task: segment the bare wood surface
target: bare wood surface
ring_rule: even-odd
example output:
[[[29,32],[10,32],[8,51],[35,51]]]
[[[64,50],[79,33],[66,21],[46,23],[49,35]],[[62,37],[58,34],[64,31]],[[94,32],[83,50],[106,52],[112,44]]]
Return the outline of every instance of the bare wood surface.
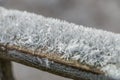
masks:
[[[3,59],[0,59],[0,80],[14,80],[12,69],[12,66],[11,61]]]
[[[0,49],[1,53],[0,54],[0,58],[1,58],[13,61],[29,66],[42,70],[58,75],[65,77],[70,78],[77,80],[113,80],[107,77],[105,77],[103,72],[98,70],[98,69],[90,67],[86,65],[79,64],[73,61],[67,61],[60,59],[60,57],[55,54],[51,55],[50,54],[48,55],[40,53],[39,54],[38,56],[36,51],[36,53],[31,50],[16,46],[4,45],[0,45]]]

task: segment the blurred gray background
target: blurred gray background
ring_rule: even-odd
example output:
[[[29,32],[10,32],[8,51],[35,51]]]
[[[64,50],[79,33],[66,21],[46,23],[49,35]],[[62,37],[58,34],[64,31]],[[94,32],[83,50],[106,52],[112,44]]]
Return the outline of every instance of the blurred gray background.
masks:
[[[120,32],[120,0],[0,0],[0,6],[3,6],[7,8],[14,9],[25,10],[31,12],[32,12],[43,15],[43,16],[57,18],[69,21],[77,24],[86,26],[90,27],[94,27],[100,29],[111,31],[118,33]],[[24,66],[19,64],[13,63],[14,69],[14,73],[17,80],[71,80],[62,77],[47,73],[48,72],[43,72],[35,69]]]

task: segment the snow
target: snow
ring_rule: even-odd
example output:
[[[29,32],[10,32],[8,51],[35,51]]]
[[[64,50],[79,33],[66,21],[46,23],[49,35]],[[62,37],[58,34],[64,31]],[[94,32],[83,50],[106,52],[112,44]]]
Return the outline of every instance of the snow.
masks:
[[[120,58],[120,34],[110,32],[101,30],[99,30],[92,28],[85,27],[81,25],[77,25],[73,23],[69,23],[65,21],[63,21],[56,19],[43,17],[43,16],[32,13],[29,13],[25,11],[24,12],[15,10],[8,10],[1,7],[0,10],[0,43],[4,43],[4,44],[8,43],[11,45],[17,45],[26,47],[34,50],[39,49],[39,50],[46,49],[44,52],[45,53],[56,53],[61,55],[62,57],[60,58],[64,58],[67,60],[71,60],[69,59],[76,60],[81,63],[96,67],[106,72],[106,76],[109,76],[116,79],[120,79],[120,65]],[[48,63],[47,60],[46,63]]]

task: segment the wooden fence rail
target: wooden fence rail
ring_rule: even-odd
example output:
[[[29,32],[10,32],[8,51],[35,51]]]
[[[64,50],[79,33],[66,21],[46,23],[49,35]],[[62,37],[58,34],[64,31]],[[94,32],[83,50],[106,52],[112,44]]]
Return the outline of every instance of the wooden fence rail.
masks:
[[[114,46],[112,43],[111,39],[113,40],[114,34],[109,32],[88,28],[84,28],[83,26],[79,26],[72,23],[67,22],[49,18],[46,18],[42,16],[31,13],[17,11],[15,10],[9,10],[2,8],[0,8],[0,80],[14,80],[14,78],[12,72],[12,68],[11,61],[13,61],[19,63],[45,71],[58,75],[76,80],[114,80],[110,77],[107,77],[105,72],[100,69],[109,63],[106,63],[106,62],[108,58],[105,57],[110,57],[110,59],[112,55],[110,54],[107,55],[104,51],[105,51],[102,46],[102,45],[106,45],[106,42],[111,44]],[[109,50],[107,45],[105,48],[111,53],[113,48],[109,47],[110,48]],[[95,47],[97,41],[102,42],[97,45],[99,47],[95,48],[94,49],[94,45]],[[95,59],[94,60],[89,57],[90,56]],[[110,38],[109,35],[113,35]],[[108,39],[103,41],[102,39]],[[118,40],[114,40],[117,43]],[[88,52],[86,51],[88,48]],[[104,33],[105,35],[101,34]],[[88,53],[93,52],[90,54]],[[105,37],[108,36],[107,38]],[[88,39],[85,38],[90,38]],[[118,49],[117,47],[116,50]]]
[[[60,61],[62,62],[56,60],[56,62],[54,59],[54,61],[46,57],[48,56],[44,55],[41,56],[40,54],[39,56],[31,54],[31,52],[30,54],[28,49],[26,53],[21,47],[20,49],[18,48],[15,48],[17,49],[10,47],[6,47],[10,45],[5,46],[1,45],[0,46],[0,53],[1,63],[2,67],[1,65],[1,70],[5,70],[6,71],[2,71],[3,79],[1,80],[14,80],[14,79],[11,73],[12,73],[11,70],[11,65],[10,61],[14,61],[25,65],[39,69],[45,71],[55,74],[65,77],[70,78],[77,80],[89,80],[89,77],[93,78],[91,79],[96,79],[96,80],[104,76],[103,74],[102,76],[103,72],[97,71],[97,68],[94,72],[92,69],[90,70],[86,68],[88,67],[81,65],[83,67],[72,66],[73,63],[66,62],[62,60]],[[11,79],[10,77],[11,75]]]

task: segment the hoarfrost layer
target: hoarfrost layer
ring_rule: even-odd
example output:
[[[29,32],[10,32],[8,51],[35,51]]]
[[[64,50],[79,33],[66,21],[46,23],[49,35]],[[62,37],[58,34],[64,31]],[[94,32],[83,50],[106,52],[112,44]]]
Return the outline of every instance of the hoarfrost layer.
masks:
[[[120,35],[118,34],[114,34],[114,33],[101,30],[97,30],[93,28],[89,28],[73,24],[74,23],[69,23],[65,21],[61,21],[56,19],[50,18],[46,18],[42,16],[31,13],[26,12],[22,12],[15,10],[7,10],[3,8],[0,8],[0,43],[8,43],[12,45],[16,45],[23,46],[27,48],[30,48],[34,50],[39,49],[47,48],[45,51],[45,53],[54,53],[54,52],[59,54],[64,58],[68,60],[70,59],[79,61],[81,63],[96,67],[97,68],[99,68],[105,72],[106,72],[106,75],[112,77],[116,79],[120,79],[120,54]]]

